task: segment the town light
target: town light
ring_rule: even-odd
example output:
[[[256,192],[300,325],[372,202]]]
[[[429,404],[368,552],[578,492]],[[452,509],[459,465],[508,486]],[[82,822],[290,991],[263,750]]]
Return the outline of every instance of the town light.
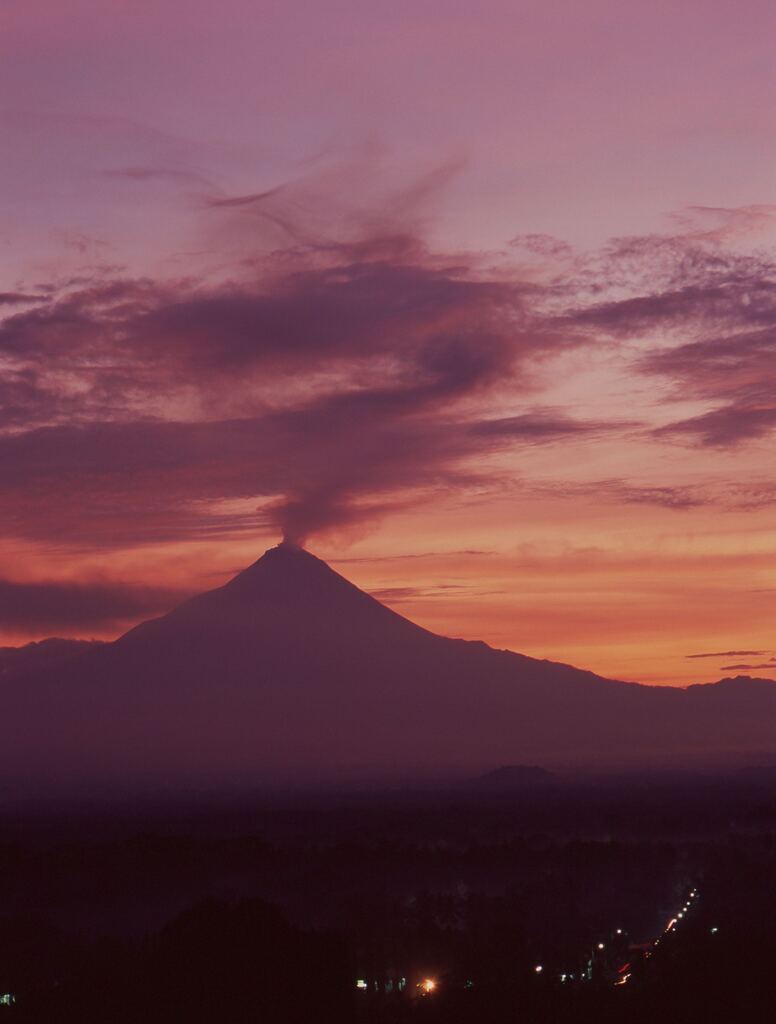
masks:
[[[430,978],[426,978],[421,983],[420,987],[425,994],[429,994],[435,991],[437,984],[436,980]]]

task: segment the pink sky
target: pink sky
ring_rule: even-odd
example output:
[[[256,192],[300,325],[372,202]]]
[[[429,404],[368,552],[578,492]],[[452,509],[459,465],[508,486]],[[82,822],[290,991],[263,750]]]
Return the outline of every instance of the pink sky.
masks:
[[[132,2],[9,2],[0,14],[0,213],[0,528],[4,555],[0,594],[0,639],[8,644],[52,634],[109,636],[187,593],[215,584],[256,556],[286,528],[355,581],[425,626],[630,679],[681,684],[744,671],[772,677],[776,544],[772,445],[776,419],[776,137],[773,127],[775,9],[771,3],[374,3]]]

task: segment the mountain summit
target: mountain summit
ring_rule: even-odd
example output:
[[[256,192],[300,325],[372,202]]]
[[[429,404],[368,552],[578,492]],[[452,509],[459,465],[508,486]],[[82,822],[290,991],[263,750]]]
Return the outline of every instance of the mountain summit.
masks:
[[[140,624],[113,643],[101,645],[6,684],[2,695],[6,740],[0,751],[0,775],[41,785],[53,773],[57,779],[105,779],[253,784],[272,779],[320,780],[344,777],[432,775],[481,772],[499,763],[660,764],[683,757],[760,754],[776,746],[776,684],[743,678],[684,690],[612,681],[571,667],[490,648],[482,642],[440,638],[390,610],[303,549],[281,543],[221,587],[188,600],[163,617]]]
[[[327,563],[301,548],[285,542],[267,550],[263,556],[220,588],[194,597],[160,619],[141,624],[123,638],[122,643],[193,626],[206,630],[211,635],[218,631],[241,634],[244,641],[251,637],[258,641],[270,640],[277,644],[282,634],[289,643],[303,635],[320,634],[322,641],[334,631],[345,630],[352,640],[375,634],[386,639],[396,631],[416,634],[423,630],[384,606],[334,571]]]

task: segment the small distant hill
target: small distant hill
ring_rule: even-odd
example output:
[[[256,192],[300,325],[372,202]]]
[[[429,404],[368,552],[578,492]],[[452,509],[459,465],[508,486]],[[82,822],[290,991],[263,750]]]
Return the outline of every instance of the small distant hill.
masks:
[[[500,789],[521,788],[545,784],[553,781],[555,777],[553,773],[539,766],[531,765],[505,765],[479,776],[475,781],[479,788],[488,789]]]

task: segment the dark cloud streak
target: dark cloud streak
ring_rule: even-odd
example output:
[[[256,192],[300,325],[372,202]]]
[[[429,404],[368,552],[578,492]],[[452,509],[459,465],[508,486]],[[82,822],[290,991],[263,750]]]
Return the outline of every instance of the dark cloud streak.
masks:
[[[53,581],[23,582],[0,579],[0,629],[11,630],[15,628],[58,629],[99,629],[168,609],[183,597],[179,592],[141,587],[112,582],[77,583]]]
[[[729,651],[705,653],[700,653],[685,655],[686,658],[691,659],[719,658],[736,657],[756,657],[766,655],[767,651],[740,650],[736,651]]]

